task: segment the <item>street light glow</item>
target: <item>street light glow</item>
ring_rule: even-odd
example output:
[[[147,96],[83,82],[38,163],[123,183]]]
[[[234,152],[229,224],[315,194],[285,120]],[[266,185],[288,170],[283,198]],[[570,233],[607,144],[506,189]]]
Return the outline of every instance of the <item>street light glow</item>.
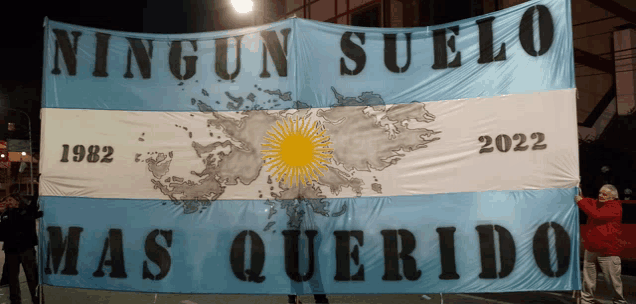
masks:
[[[253,6],[253,2],[250,0],[231,0],[231,2],[236,11],[240,13],[247,13],[251,11],[252,11]]]

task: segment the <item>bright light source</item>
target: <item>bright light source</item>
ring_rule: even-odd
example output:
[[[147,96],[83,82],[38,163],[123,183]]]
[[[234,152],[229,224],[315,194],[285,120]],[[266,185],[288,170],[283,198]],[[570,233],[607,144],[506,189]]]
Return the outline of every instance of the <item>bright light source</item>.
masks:
[[[24,156],[26,155],[26,152],[23,152],[21,153],[23,157]]]
[[[250,0],[231,0],[231,2],[236,11],[240,13],[246,13],[252,11],[253,6],[253,2]]]
[[[0,157],[3,158],[5,157],[5,154],[1,154]]]

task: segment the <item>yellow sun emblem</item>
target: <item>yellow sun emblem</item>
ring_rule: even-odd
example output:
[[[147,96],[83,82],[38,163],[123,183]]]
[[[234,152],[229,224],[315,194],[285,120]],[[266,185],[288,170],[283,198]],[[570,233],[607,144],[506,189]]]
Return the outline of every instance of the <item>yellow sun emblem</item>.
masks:
[[[300,185],[299,183],[308,184],[313,180],[317,180],[317,174],[323,176],[322,172],[329,169],[322,164],[326,163],[333,157],[331,153],[334,149],[327,147],[331,144],[329,136],[325,136],[326,130],[317,121],[312,125],[309,119],[302,118],[300,119],[294,118],[283,119],[283,123],[277,122],[267,134],[269,136],[264,138],[266,143],[262,144],[263,148],[262,152],[265,165],[269,167],[267,171],[275,170],[273,174],[278,182],[283,178],[290,187],[295,184]]]

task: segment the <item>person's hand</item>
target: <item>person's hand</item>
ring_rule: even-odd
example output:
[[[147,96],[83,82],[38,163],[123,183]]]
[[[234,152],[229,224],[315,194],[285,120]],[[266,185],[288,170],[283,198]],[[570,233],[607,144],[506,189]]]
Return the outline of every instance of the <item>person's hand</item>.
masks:
[[[575,202],[576,202],[578,203],[581,199],[582,201],[583,197],[579,195],[576,195],[575,198]]]

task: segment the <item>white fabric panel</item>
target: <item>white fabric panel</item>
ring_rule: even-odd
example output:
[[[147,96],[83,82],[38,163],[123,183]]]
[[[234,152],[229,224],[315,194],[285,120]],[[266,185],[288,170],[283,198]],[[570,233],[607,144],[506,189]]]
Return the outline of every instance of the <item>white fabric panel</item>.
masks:
[[[363,111],[367,118],[373,118],[387,130],[387,140],[391,128],[430,130],[435,133],[422,139],[440,138],[412,151],[395,151],[397,162],[380,170],[347,170],[345,162],[337,165],[332,162],[331,166],[349,174],[346,180],[361,179],[361,190],[350,184],[322,183],[320,192],[327,197],[389,196],[498,190],[526,190],[548,188],[567,188],[576,186],[579,180],[575,100],[575,89],[564,90],[492,97],[421,103],[431,116],[425,121],[410,119],[386,123],[386,113],[393,106],[367,107],[348,107],[303,110],[294,114],[310,116],[313,121],[324,120],[325,114],[340,111]],[[221,128],[207,120],[218,121],[218,117],[242,118],[247,113],[225,112],[206,113],[198,112],[140,112],[44,108],[42,115],[42,152],[40,194],[48,196],[72,196],[100,198],[168,199],[153,183],[152,179],[163,181],[173,176],[198,183],[202,178],[191,173],[205,170],[204,158],[209,154],[228,153],[232,147],[241,149],[242,143],[232,138]],[[240,200],[262,199],[270,193],[267,171],[260,169],[258,177],[252,181],[239,180],[239,185],[226,188],[219,200]],[[112,163],[73,162],[73,148],[77,145],[100,145],[100,158],[105,155],[104,146],[114,147]],[[509,152],[498,151],[496,137],[503,134],[511,138],[518,133],[526,135],[526,151],[513,151],[519,140],[513,140]],[[157,159],[159,153],[163,153],[167,161],[171,161],[168,171],[157,179],[149,169],[148,158]],[[341,142],[346,134],[331,135],[334,149],[345,146],[348,152],[357,153],[374,147],[348,146]],[[195,142],[203,146],[228,141],[232,143],[197,156]],[[479,153],[485,142],[478,141],[481,136],[491,136],[494,151],[490,153]],[[530,138],[534,132],[544,133],[545,150],[532,150],[539,138]],[[279,118],[297,111],[292,110],[285,112],[268,110],[268,114]],[[69,145],[68,162],[61,162],[64,144]],[[370,144],[383,142],[367,137]]]

